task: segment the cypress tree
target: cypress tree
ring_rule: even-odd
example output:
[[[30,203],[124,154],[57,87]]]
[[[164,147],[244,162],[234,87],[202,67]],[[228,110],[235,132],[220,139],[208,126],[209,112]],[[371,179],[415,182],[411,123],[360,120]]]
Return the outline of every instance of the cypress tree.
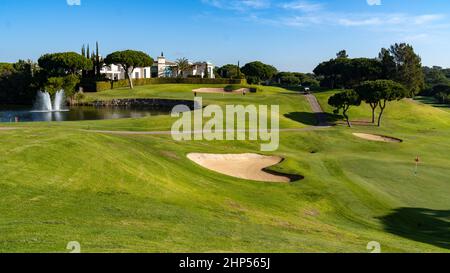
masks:
[[[84,57],[86,57],[86,49],[84,43],[81,50],[81,55]],[[86,76],[86,70],[83,69],[82,72],[82,78],[85,78]]]
[[[100,59],[99,50],[99,45],[97,41],[96,43],[96,54],[95,58],[96,72],[96,76],[99,77],[100,77],[101,71]]]
[[[240,65],[240,61],[238,61],[237,70],[237,78],[240,79],[241,78]]]
[[[90,71],[90,75],[93,79],[95,77],[96,71],[96,64],[95,59],[96,59],[94,51],[91,54],[90,58],[93,64],[94,64],[92,70]]]

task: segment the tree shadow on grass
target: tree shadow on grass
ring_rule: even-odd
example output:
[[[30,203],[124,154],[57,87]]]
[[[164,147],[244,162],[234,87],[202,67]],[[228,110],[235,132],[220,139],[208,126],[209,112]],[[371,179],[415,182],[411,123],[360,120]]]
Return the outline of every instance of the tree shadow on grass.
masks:
[[[419,208],[400,208],[395,210],[390,214],[380,217],[386,231],[393,234],[419,242],[430,244],[441,248],[450,249],[450,210],[443,211]]]
[[[416,97],[415,100],[424,104],[433,106],[434,107],[448,109],[450,108],[450,104],[442,104],[438,103],[438,102],[435,98],[431,97]]]
[[[332,124],[334,124],[339,120],[343,118],[341,116],[327,113],[322,113],[300,112],[293,112],[284,115],[285,117],[297,122],[302,123],[306,125],[313,126],[324,126]]]

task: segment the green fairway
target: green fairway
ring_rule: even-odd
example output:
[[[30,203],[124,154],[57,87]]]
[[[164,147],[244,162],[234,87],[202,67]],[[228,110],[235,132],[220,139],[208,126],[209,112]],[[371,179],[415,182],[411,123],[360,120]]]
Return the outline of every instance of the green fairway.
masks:
[[[136,119],[51,123],[0,124],[0,127],[22,127],[18,130],[0,130],[0,252],[65,252],[69,241],[80,241],[83,252],[368,252],[366,245],[372,241],[380,242],[383,252],[450,252],[450,112],[416,101],[404,100],[388,104],[382,128],[357,124],[351,129],[341,125],[317,131],[281,132],[280,150],[266,154],[282,156],[287,160],[271,169],[279,172],[302,175],[306,179],[290,184],[263,183],[237,179],[206,170],[187,159],[186,155],[191,152],[218,153],[259,153],[260,143],[248,141],[200,141],[176,142],[168,135],[114,135],[97,133],[92,130],[131,131],[170,130],[174,119],[169,116],[158,116]],[[245,96],[237,94],[201,94],[205,104],[269,104],[280,104],[280,128],[305,128],[315,125],[315,118],[307,101],[299,93],[275,87],[263,87],[261,92]],[[133,90],[123,89],[87,94],[86,101],[134,98],[193,99],[192,89],[212,86],[168,85],[139,86]],[[372,142],[354,137],[355,132],[387,135],[402,139],[403,144]],[[365,121],[370,119],[370,107],[363,105],[350,110],[351,120]],[[321,105],[331,116],[332,110],[326,103],[335,90],[316,94]],[[414,158],[421,157],[418,173],[414,173]]]

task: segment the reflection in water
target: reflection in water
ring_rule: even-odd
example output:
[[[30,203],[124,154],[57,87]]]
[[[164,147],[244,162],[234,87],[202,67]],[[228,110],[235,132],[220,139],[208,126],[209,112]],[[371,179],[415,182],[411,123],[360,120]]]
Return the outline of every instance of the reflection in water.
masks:
[[[70,121],[93,120],[118,119],[127,118],[139,118],[149,116],[162,115],[166,115],[170,113],[171,109],[157,109],[146,107],[104,107],[82,106],[80,107],[72,107],[70,111],[56,112],[35,112],[23,109],[6,109],[0,108],[0,122],[15,122],[17,117],[19,122],[31,122],[60,121]]]

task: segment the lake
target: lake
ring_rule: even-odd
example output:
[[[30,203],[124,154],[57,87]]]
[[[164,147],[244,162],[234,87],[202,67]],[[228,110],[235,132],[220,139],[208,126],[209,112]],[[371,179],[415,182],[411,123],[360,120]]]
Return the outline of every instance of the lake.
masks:
[[[144,117],[170,114],[171,109],[144,107],[131,106],[125,107],[105,107],[83,106],[70,107],[70,110],[58,112],[35,112],[22,107],[7,106],[1,107],[0,105],[0,122],[15,122],[17,117],[18,122],[33,122],[72,121],[95,120],[121,119],[126,118],[140,118]]]

